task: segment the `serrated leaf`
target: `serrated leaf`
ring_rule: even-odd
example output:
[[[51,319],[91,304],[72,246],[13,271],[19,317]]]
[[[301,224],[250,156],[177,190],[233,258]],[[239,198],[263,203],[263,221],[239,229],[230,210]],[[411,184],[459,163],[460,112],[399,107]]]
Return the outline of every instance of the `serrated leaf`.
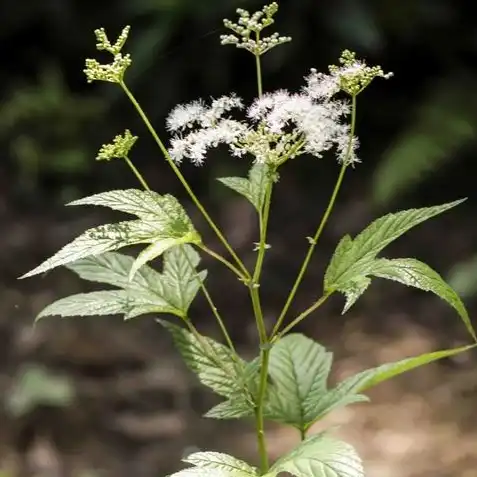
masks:
[[[250,465],[245,462],[227,454],[216,452],[212,452],[201,452],[193,453],[182,461],[193,465],[202,469],[217,469],[226,472],[226,475],[239,477],[246,476],[259,476],[258,469]]]
[[[37,317],[37,320],[46,316],[51,316],[58,315],[64,317],[97,316],[101,316],[121,314],[127,319],[143,314],[156,312],[177,314],[177,311],[159,297],[149,294],[141,294],[137,292],[132,293],[125,290],[106,290],[72,295],[56,301],[43,309]]]
[[[346,298],[346,302],[344,307],[342,311],[342,314],[346,313],[356,302],[359,298],[367,289],[371,283],[371,279],[367,277],[359,276],[352,280],[342,289],[337,290],[344,293]]]
[[[364,471],[361,460],[352,446],[346,443],[322,433],[310,437],[305,440],[288,454],[279,459],[270,469],[266,476],[271,477],[276,475],[281,472],[287,472],[297,477],[364,477]]]
[[[369,273],[369,269],[377,254],[393,241],[415,226],[462,203],[466,199],[462,199],[453,202],[431,207],[406,210],[386,215],[374,221],[364,230],[354,238],[350,244],[348,239],[340,250],[339,257],[331,260],[325,275],[325,291],[337,290],[355,277],[361,275],[365,276]]]
[[[267,417],[277,421],[292,425],[300,429],[304,429],[307,422],[313,418],[315,413],[314,409],[316,404],[326,391],[326,385],[332,359],[332,354],[327,352],[324,347],[301,334],[289,334],[277,342],[272,348],[270,354],[269,372],[274,385],[274,389],[270,396],[267,408]]]
[[[148,266],[143,266],[135,275],[133,280],[129,280],[129,275],[131,267],[135,260],[134,257],[116,252],[108,252],[97,256],[90,256],[66,265],[66,267],[74,272],[81,278],[89,281],[103,283],[122,288],[127,288],[130,290],[137,290],[141,292],[154,290],[164,295],[161,280],[162,275]],[[169,261],[166,258],[164,266],[165,269]]]
[[[33,270],[25,274],[21,278],[29,277],[92,255],[97,255],[110,251],[116,250],[125,246],[144,243],[155,244],[159,241],[163,246],[165,239],[170,246],[171,239],[176,239],[180,243],[200,243],[200,237],[186,213],[177,200],[172,196],[167,195],[163,196],[147,191],[125,190],[127,191],[113,191],[99,194],[76,201],[70,204],[77,205],[91,204],[106,205],[117,210],[132,212],[133,209],[140,219],[105,225],[89,229]],[[138,201],[147,196],[149,200],[144,210],[140,211]],[[151,248],[146,255],[147,258],[151,256]],[[160,248],[159,244],[154,251],[158,252]]]
[[[106,207],[136,216],[141,219],[146,220],[158,220],[169,221],[169,214],[176,215],[178,209],[182,208],[175,197],[168,194],[160,195],[156,192],[137,189],[127,189],[125,190],[119,190],[107,191],[70,202],[67,206],[89,205]]]
[[[103,225],[89,229],[64,247],[36,268],[25,274],[19,278],[24,278],[45,272],[56,267],[68,264],[85,257],[99,255],[106,252],[113,251],[126,246],[150,242],[162,236],[161,229],[157,229],[156,225],[151,222],[146,222],[137,220]]]
[[[67,266],[85,280],[110,284],[125,289],[108,291],[110,299],[118,298],[117,308],[123,311],[102,314],[125,313],[128,318],[142,314],[154,312],[171,313],[181,317],[186,316],[191,303],[199,289],[201,281],[205,280],[206,272],[197,272],[196,267],[201,259],[198,254],[190,245],[180,245],[168,250],[164,253],[164,260],[163,273],[159,273],[147,266],[143,266],[134,276],[133,280],[129,280],[130,270],[134,262],[134,258],[129,256],[113,252],[98,256],[84,258]],[[62,309],[64,313],[76,306],[71,301],[75,299],[73,295],[55,303],[67,308]],[[137,301],[131,312],[124,304],[123,295],[127,298],[129,305]],[[94,307],[84,308],[81,316],[99,314],[96,312],[88,314],[88,310],[95,311]],[[62,316],[78,316],[70,310],[68,315]]]
[[[444,358],[447,358],[474,348],[477,345],[472,345],[463,347],[428,353],[391,363],[387,363],[374,368],[369,369],[348,378],[341,383],[342,388],[347,388],[349,393],[360,393],[375,386],[380,383],[412,370],[416,368]]]
[[[204,417],[214,419],[239,419],[253,416],[254,412],[254,409],[250,402],[241,393],[236,395],[220,403],[212,408],[204,414]]]
[[[218,180],[226,186],[240,194],[249,200],[256,209],[256,210],[260,212],[262,208],[265,196],[266,189],[269,182],[271,180],[269,176],[269,167],[265,164],[254,164],[250,170],[248,179],[240,177],[233,177],[219,178]]]
[[[477,341],[477,337],[472,326],[468,313],[463,303],[457,294],[443,279],[439,274],[426,264],[418,260],[412,258],[388,259],[381,258],[374,261],[372,266],[370,272],[374,276],[399,282],[408,286],[431,292],[438,296],[452,306],[458,313],[474,340]]]
[[[132,265],[129,276],[129,280],[133,280],[134,276],[142,266],[160,256],[167,250],[172,248],[172,247],[188,243],[199,243],[200,240],[197,234],[193,233],[179,238],[171,237],[173,238],[166,238],[157,240],[140,253]]]
[[[184,328],[168,322],[160,321],[161,324],[171,333],[174,343],[181,354],[186,364],[198,377],[201,382],[218,394],[225,397],[231,397],[238,392],[242,392],[243,381],[241,372],[245,366],[243,361],[236,362],[236,359],[230,349],[223,345],[208,337],[201,335],[199,340],[195,335]]]

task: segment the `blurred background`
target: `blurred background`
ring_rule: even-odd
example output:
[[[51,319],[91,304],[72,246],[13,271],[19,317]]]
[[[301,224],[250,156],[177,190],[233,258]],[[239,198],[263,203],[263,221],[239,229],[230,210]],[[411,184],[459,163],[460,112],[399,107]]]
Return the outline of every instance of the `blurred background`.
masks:
[[[140,137],[131,157],[156,191],[176,194],[187,208],[213,249],[221,248],[176,181],[127,100],[113,84],[87,84],[83,75],[84,59],[95,55],[93,30],[103,25],[114,39],[126,24],[133,26],[127,46],[134,61],[125,78],[160,133],[164,133],[164,118],[174,105],[195,99],[214,97],[234,91],[249,101],[255,94],[254,63],[248,53],[219,45],[223,17],[234,19],[236,7],[258,10],[263,2],[238,0],[103,0],[99,3],[70,0],[1,0],[0,5],[0,37],[4,53],[0,81],[0,266],[0,477],[162,476],[177,469],[182,454],[197,448],[223,450],[254,460],[255,443],[250,424],[208,422],[199,416],[215,402],[185,370],[162,329],[149,316],[123,322],[120,317],[70,320],[48,319],[33,326],[35,315],[52,300],[85,290],[87,286],[65,269],[20,282],[19,277],[88,227],[111,220],[107,212],[90,208],[66,209],[63,203],[102,190],[137,186],[123,162],[97,163],[94,158],[100,146],[128,127]],[[282,0],[277,18],[277,31],[294,39],[264,57],[264,89],[299,88],[311,66],[324,71],[346,48],[396,74],[391,81],[376,81],[358,100],[358,131],[362,163],[349,173],[336,208],[292,312],[303,310],[321,287],[323,270],[338,240],[347,232],[354,234],[379,215],[402,208],[428,206],[468,196],[467,203],[415,230],[388,249],[389,256],[417,256],[446,276],[462,295],[473,317],[477,308],[477,197],[475,190],[477,135],[477,28],[469,0]],[[477,356],[471,353],[412,372],[371,392],[372,404],[359,404],[333,414],[322,426],[340,424],[337,432],[361,451],[369,477],[474,477],[477,471]],[[304,323],[302,330],[335,351],[334,380],[367,367],[424,352],[467,343],[468,337],[454,312],[433,296],[377,280],[348,314],[341,316],[342,299],[337,297]],[[263,290],[266,315],[270,322],[280,309],[305,253],[307,242],[321,216],[339,170],[332,156],[319,160],[305,157],[285,167],[275,195]],[[245,173],[247,162],[216,154],[203,168],[183,165],[185,175],[247,264],[253,262],[257,229],[249,206],[215,181],[217,177]],[[222,266],[204,259],[212,292],[242,352],[249,355],[256,343],[250,309],[241,288]],[[270,449],[274,457],[294,445],[297,436],[288,430],[270,428]],[[203,333],[217,333],[206,305],[198,299],[193,317]]]

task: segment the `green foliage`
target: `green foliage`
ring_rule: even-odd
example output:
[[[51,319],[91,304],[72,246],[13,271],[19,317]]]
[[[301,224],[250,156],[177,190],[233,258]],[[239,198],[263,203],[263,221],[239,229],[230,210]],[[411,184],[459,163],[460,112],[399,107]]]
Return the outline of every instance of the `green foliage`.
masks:
[[[186,245],[165,251],[163,273],[159,273],[145,265],[130,280],[130,272],[135,262],[133,257],[111,252],[78,260],[67,266],[85,280],[107,284],[120,288],[120,290],[107,290],[74,295],[61,299],[48,306],[38,315],[38,319],[46,316],[59,315],[63,317],[97,315],[106,315],[123,314],[126,319],[149,313],[168,313],[183,317],[187,316],[189,306],[199,290],[201,281],[205,280],[206,272],[195,272],[201,258],[190,246]]]
[[[176,245],[187,243],[200,243],[200,238],[183,208],[173,196],[167,195],[161,196],[155,192],[130,189],[123,191],[113,191],[95,195],[72,202],[68,205],[95,205],[107,207],[137,216],[140,220],[136,220],[104,225],[89,229],[40,265],[21,278],[29,277],[89,256],[94,256],[130,245],[148,243],[153,244],[137,258],[130,271],[131,280],[140,267],[144,264],[160,255],[166,250]]]
[[[442,279],[440,275],[425,264],[415,259],[408,258],[391,260],[376,258],[377,254],[393,241],[406,232],[417,225],[461,203],[461,200],[433,207],[402,211],[379,218],[353,239],[348,234],[340,241],[333,255],[325,274],[324,287],[326,293],[339,291],[346,295],[346,302],[343,313],[347,311],[367,289],[371,282],[369,275],[397,281],[405,285],[432,292],[450,304],[458,313],[472,337],[477,341],[466,309],[456,292]]]
[[[287,472],[297,477],[365,477],[364,470],[360,459],[353,447],[343,442],[331,437],[324,433],[320,433],[305,440],[289,453],[279,459],[270,469],[266,476],[273,477],[282,472]]]
[[[261,211],[264,203],[266,186],[270,180],[272,180],[270,168],[265,164],[254,164],[252,168],[250,169],[248,178],[236,177],[227,177],[218,179],[221,183],[245,197],[255,208],[259,212]]]
[[[226,454],[215,452],[197,452],[182,460],[194,466],[172,474],[171,477],[257,477],[260,475],[257,469],[242,461]]]

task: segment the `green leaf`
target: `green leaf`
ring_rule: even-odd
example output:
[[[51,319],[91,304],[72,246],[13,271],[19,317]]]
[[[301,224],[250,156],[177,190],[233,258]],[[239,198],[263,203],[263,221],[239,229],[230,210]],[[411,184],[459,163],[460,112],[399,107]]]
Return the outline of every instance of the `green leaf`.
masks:
[[[194,233],[178,238],[173,237],[169,238],[159,239],[141,252],[136,259],[131,268],[129,276],[129,280],[133,279],[138,270],[148,262],[153,260],[159,257],[167,250],[179,245],[190,243],[199,243],[198,236]]]
[[[251,402],[242,394],[237,393],[236,395],[220,403],[212,408],[204,414],[204,417],[214,419],[237,419],[254,416],[254,408]]]
[[[197,452],[182,460],[185,462],[194,465],[194,467],[184,469],[171,475],[171,477],[258,477],[259,473],[257,469],[251,466],[245,462],[227,454],[215,452]]]
[[[207,452],[198,452],[190,455],[182,461],[204,469],[216,469],[221,470],[227,473],[227,475],[240,477],[241,476],[258,476],[259,474],[258,469],[250,465],[245,462],[227,454],[216,452]]]
[[[117,287],[141,292],[148,291],[156,291],[164,295],[161,283],[161,274],[157,272],[149,266],[143,266],[135,275],[133,280],[129,280],[129,276],[131,268],[135,260],[134,257],[116,252],[107,252],[97,256],[90,256],[66,265],[66,267],[74,272],[84,280],[108,284]],[[168,259],[169,255],[165,253],[165,260],[164,267],[165,269],[170,260]]]
[[[153,249],[156,255],[164,250],[165,243],[169,246],[173,245],[172,239],[176,239],[176,243],[200,243],[200,237],[186,213],[177,200],[169,195],[161,196],[145,191],[129,190],[125,191],[113,191],[95,195],[72,203],[76,205],[90,204],[107,205],[112,208],[137,214],[140,219],[105,225],[89,229],[40,265],[20,278],[26,278],[75,261],[90,256],[98,255],[130,245],[146,243],[152,244],[161,243]],[[142,262],[144,257],[150,259],[154,255],[150,250],[139,260],[138,265]],[[142,211],[138,202],[143,197],[147,205]],[[147,200],[146,196],[155,198]]]
[[[51,315],[74,316],[125,314],[126,319],[147,313],[169,313],[182,317],[186,316],[191,303],[200,288],[200,281],[205,280],[206,272],[197,273],[196,268],[200,260],[198,253],[189,245],[175,246],[164,253],[164,260],[163,273],[159,273],[148,266],[143,266],[134,276],[133,280],[129,280],[130,270],[134,262],[134,258],[114,252],[110,252],[103,255],[84,258],[67,266],[82,278],[91,281],[105,283],[122,288],[122,290],[111,290],[71,296],[60,300],[50,305],[41,312],[38,318]]]
[[[231,177],[219,178],[218,180],[226,186],[247,198],[257,210],[259,212],[261,211],[265,196],[266,189],[271,179],[269,167],[265,164],[254,164],[250,170],[248,179],[240,177]]]
[[[392,259],[392,260],[382,258],[374,260],[370,273],[374,276],[396,281],[409,286],[434,293],[453,307],[458,313],[472,337],[477,343],[477,337],[475,333],[467,311],[459,296],[443,279],[439,274],[426,264],[415,259],[411,258]]]
[[[240,358],[234,356],[230,349],[208,337],[202,336],[198,337],[184,328],[161,320],[160,322],[171,334],[175,345],[181,354],[186,364],[198,377],[201,382],[218,394],[228,398],[243,390],[243,371],[245,364]]]
[[[102,316],[120,314],[124,314],[126,319],[132,318],[139,315],[156,312],[177,314],[179,312],[158,296],[146,293],[142,294],[136,291],[130,292],[123,290],[105,290],[93,292],[72,295],[54,302],[42,310],[37,317],[37,320],[47,316],[51,316],[58,315],[63,317],[88,316]]]
[[[341,289],[351,280],[360,275],[366,276],[377,254],[393,241],[415,226],[462,203],[464,199],[445,204],[426,208],[404,210],[393,214],[388,214],[373,222],[350,242],[348,238],[340,243],[341,247],[337,251],[338,256],[332,258],[326,271],[324,285],[325,291],[332,291]]]
[[[279,459],[270,469],[266,476],[269,477],[275,476],[281,472],[287,472],[297,477],[364,477],[364,470],[360,459],[353,447],[348,444],[322,433],[309,437],[288,454]]]
[[[346,288],[340,289],[345,295],[346,299],[346,302],[342,312],[342,314],[346,313],[356,302],[359,298],[367,289],[371,283],[371,279],[365,276],[358,276],[346,284]]]
[[[275,389],[271,392],[267,410],[267,417],[277,421],[292,425],[300,429],[304,429],[308,421],[314,418],[316,404],[327,390],[327,382],[332,360],[332,354],[326,351],[324,347],[310,339],[300,334],[289,334],[277,342],[271,349],[270,356],[269,372]]]
[[[374,368],[369,369],[348,378],[340,384],[343,389],[347,388],[349,393],[360,393],[382,382],[419,367],[441,359],[450,357],[456,355],[474,348],[477,345],[471,345],[462,347],[423,354],[418,356],[405,359],[397,362],[384,364]]]
[[[90,196],[68,203],[67,206],[90,205],[107,207],[119,211],[133,215],[146,221],[151,220],[161,220],[165,222],[170,222],[169,214],[175,215],[181,207],[176,198],[168,194],[162,196],[155,192],[137,189],[128,189],[126,190],[116,190],[104,192]]]

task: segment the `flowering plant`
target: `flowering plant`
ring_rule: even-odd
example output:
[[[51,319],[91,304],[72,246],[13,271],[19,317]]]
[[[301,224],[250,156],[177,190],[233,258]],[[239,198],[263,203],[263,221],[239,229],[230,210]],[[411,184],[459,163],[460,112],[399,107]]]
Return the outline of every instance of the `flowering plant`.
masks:
[[[363,392],[383,381],[424,364],[468,350],[472,345],[416,356],[363,371],[329,388],[327,382],[333,355],[312,339],[290,331],[338,291],[346,297],[343,314],[357,301],[375,277],[393,280],[437,295],[453,307],[463,321],[473,340],[477,340],[465,307],[456,293],[431,267],[414,258],[387,259],[378,256],[386,246],[417,225],[460,204],[462,200],[436,206],[401,211],[378,218],[354,238],[346,234],[337,245],[325,273],[322,293],[302,312],[287,322],[290,306],[303,279],[319,239],[330,216],[346,172],[359,163],[355,133],[357,98],[376,78],[390,78],[379,66],[369,67],[349,51],[344,51],[337,66],[330,66],[328,73],[310,72],[301,91],[293,93],[284,90],[263,93],[260,58],[271,49],[291,40],[276,33],[264,38],[263,31],[273,24],[278,5],[273,3],[253,14],[239,8],[237,24],[226,19],[223,25],[233,33],[222,36],[222,42],[251,52],[256,62],[258,96],[248,107],[234,94],[216,99],[208,104],[200,100],[174,108],[167,119],[167,127],[172,136],[168,147],[160,138],[124,80],[132,59],[122,52],[130,29],[126,27],[113,46],[103,29],[96,30],[97,49],[111,53],[113,62],[104,65],[93,59],[85,60],[87,81],[106,81],[119,85],[131,101],[173,171],[228,253],[225,257],[207,246],[178,200],[170,195],[153,192],[128,156],[137,138],[128,130],[100,149],[97,160],[124,159],[139,181],[143,189],[113,190],[84,198],[68,204],[104,206],[132,215],[134,219],[89,229],[23,277],[39,274],[63,265],[86,280],[108,284],[111,289],[65,297],[46,307],[37,317],[123,314],[126,319],[149,313],[174,315],[180,322],[159,320],[173,339],[188,366],[204,384],[225,399],[207,412],[206,417],[218,419],[255,418],[259,469],[227,454],[208,451],[191,454],[184,461],[191,465],[174,476],[253,477],[288,472],[298,477],[363,477],[363,466],[353,447],[325,432],[308,436],[311,426],[336,408],[367,400]],[[296,279],[271,330],[265,326],[260,291],[262,271],[268,248],[267,231],[274,187],[285,163],[306,155],[321,158],[332,152],[341,168],[331,198],[313,236],[308,238],[309,248]],[[205,162],[209,148],[226,145],[231,155],[252,162],[248,176],[220,178],[220,182],[249,201],[257,213],[259,232],[254,270],[249,270],[200,202],[180,170],[181,161],[188,160],[199,166]],[[199,269],[201,251],[220,261],[241,281],[250,298],[260,344],[256,359],[245,360],[237,353],[222,316],[206,286],[207,271]],[[270,465],[264,426],[265,419],[297,428],[301,439],[296,448]],[[203,293],[222,332],[224,344],[200,334],[188,309],[198,292]],[[116,252],[119,248],[140,244],[147,244],[136,258]],[[162,256],[161,272],[147,264]]]

